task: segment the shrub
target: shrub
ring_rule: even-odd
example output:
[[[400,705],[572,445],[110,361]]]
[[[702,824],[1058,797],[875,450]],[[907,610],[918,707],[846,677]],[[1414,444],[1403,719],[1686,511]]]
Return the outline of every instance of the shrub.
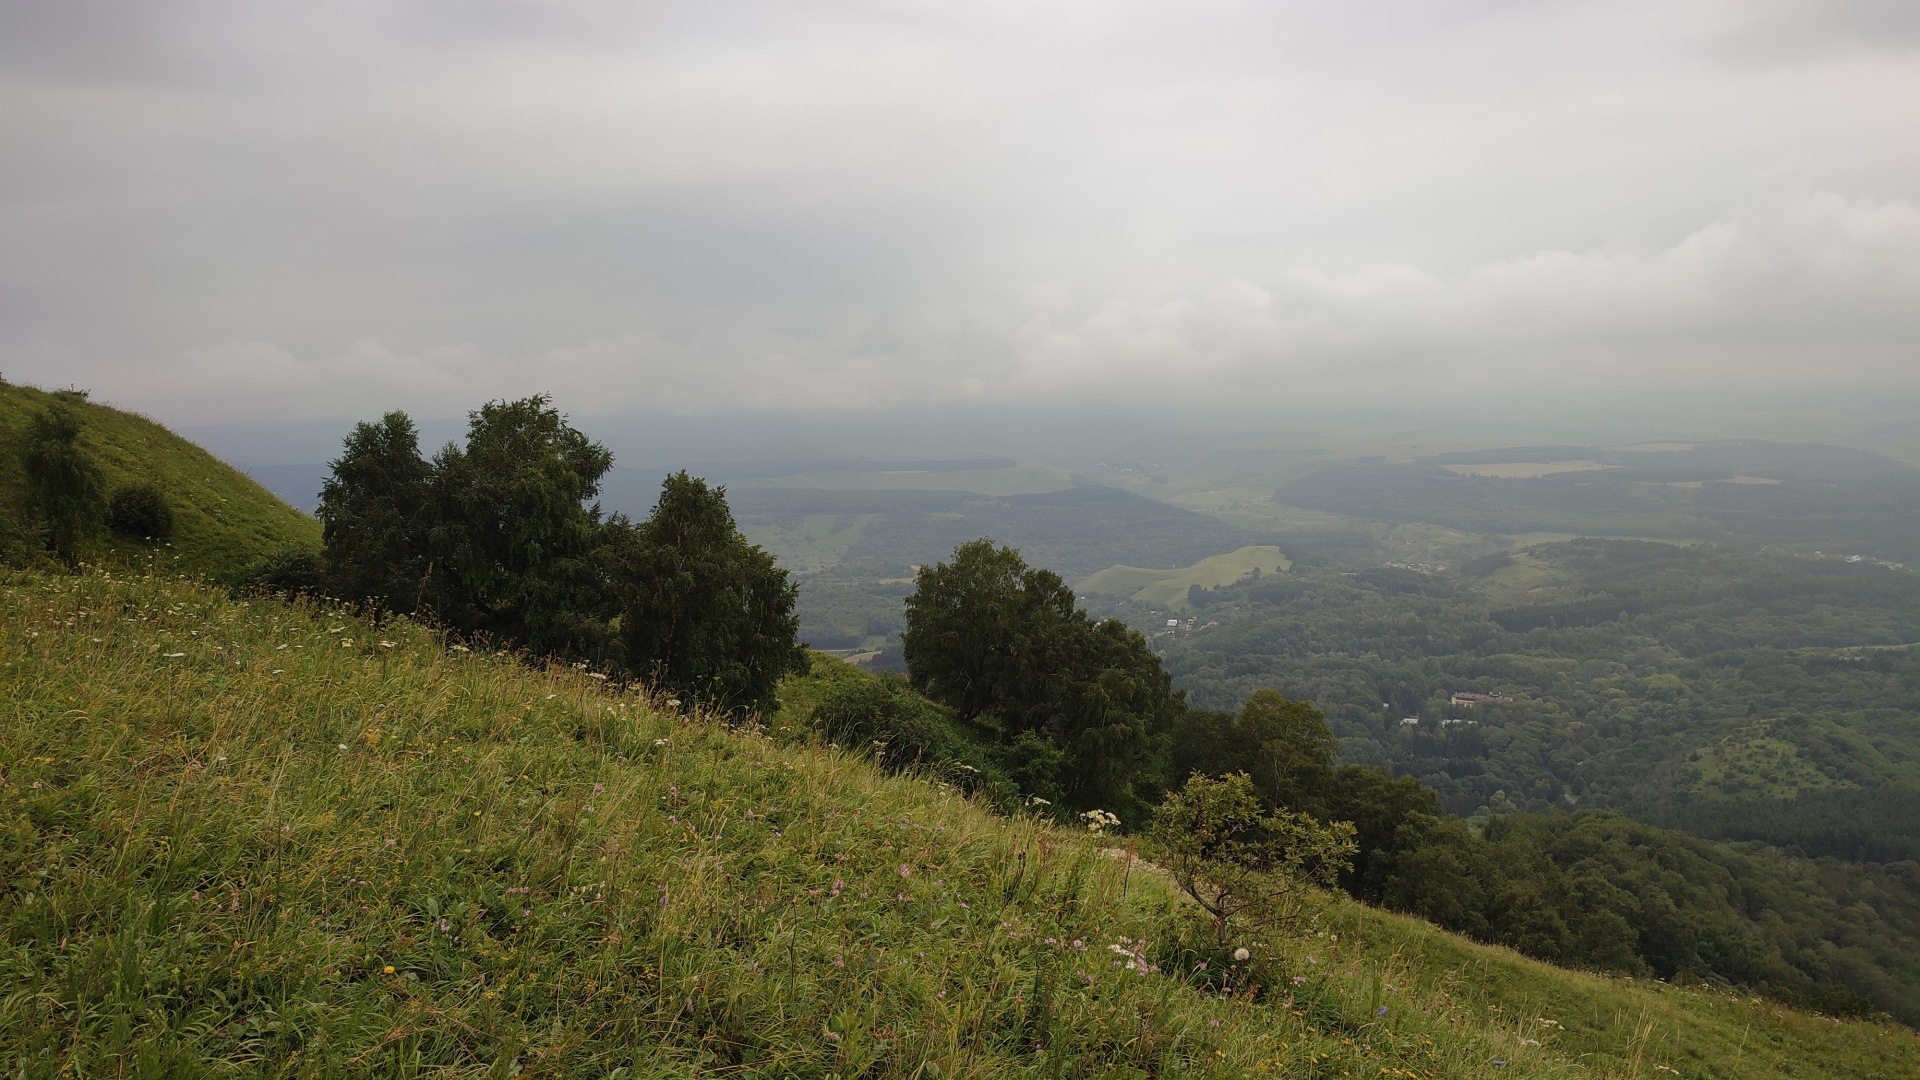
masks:
[[[878,764],[891,771],[920,769],[963,788],[985,794],[993,803],[1008,803],[1017,796],[1012,783],[998,765],[960,732],[938,706],[917,695],[897,676],[856,679],[833,687],[813,709],[812,723],[823,736],[847,748],[870,754]]]
[[[833,687],[814,709],[814,723],[826,738],[852,749],[868,749],[881,765],[894,769],[909,767],[918,761],[935,762],[960,757],[957,741],[937,707],[918,696],[896,679],[885,677],[852,681]]]
[[[102,510],[100,469],[80,444],[81,424],[78,415],[62,401],[29,422],[21,448],[21,461],[27,482],[29,502],[43,530],[48,548],[69,568],[78,564],[80,542],[98,526]]]
[[[319,595],[324,575],[324,566],[320,554],[308,548],[294,546],[281,549],[258,562],[247,572],[246,579],[250,585],[265,591],[288,596],[303,594]]]
[[[1292,913],[1289,902],[1300,884],[1313,881],[1331,888],[1354,849],[1352,823],[1321,823],[1308,815],[1282,810],[1264,813],[1249,777],[1242,773],[1216,778],[1194,776],[1182,790],[1167,797],[1150,833],[1164,864],[1179,887],[1213,917],[1220,948],[1228,944],[1231,921],[1241,915],[1265,925],[1285,924]]]
[[[172,535],[174,524],[173,514],[162,492],[153,484],[139,483],[121,486],[114,491],[108,503],[106,523],[113,532],[126,537],[156,541],[167,539]]]

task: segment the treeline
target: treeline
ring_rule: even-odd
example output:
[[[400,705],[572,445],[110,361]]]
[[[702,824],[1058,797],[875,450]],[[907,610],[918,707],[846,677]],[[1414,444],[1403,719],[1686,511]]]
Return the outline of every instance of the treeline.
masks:
[[[1632,974],[1742,985],[1831,1013],[1893,1012],[1912,1023],[1920,1019],[1920,866],[1856,867],[1835,863],[1793,865],[1773,855],[1748,855],[1603,811],[1493,815],[1480,828],[1442,811],[1434,792],[1416,780],[1364,765],[1337,765],[1338,743],[1317,708],[1260,690],[1237,714],[1193,709],[1184,718],[1174,757],[1175,770],[1191,775],[1248,774],[1265,804],[1305,811],[1322,820],[1353,822],[1357,849],[1339,884],[1358,899],[1425,918],[1443,927],[1559,964]]]
[[[603,513],[595,499],[613,459],[610,452],[570,426],[543,395],[518,401],[490,403],[471,414],[464,446],[450,443],[429,459],[421,454],[416,426],[401,411],[355,427],[321,492],[322,552],[290,554],[258,575],[263,584],[283,590],[310,589],[394,614],[427,616],[463,637],[579,662],[730,713],[765,708],[782,676],[805,667],[807,653],[795,639],[794,586],[767,553],[746,541],[735,526],[722,492],[682,472],[667,478],[652,514],[642,522]]]
[[[1338,884],[1354,896],[1554,963],[1640,975],[1741,985],[1836,1014],[1886,1009],[1920,1022],[1920,868],[1790,864],[1774,856],[1744,854],[1607,813],[1497,814],[1477,825],[1445,813],[1431,787],[1377,767],[1339,763],[1339,742],[1319,709],[1269,689],[1254,691],[1235,712],[1192,707],[1178,692],[1138,631],[1087,616],[1056,574],[1027,566],[1018,553],[984,540],[962,545],[950,561],[921,569],[906,606],[905,655],[913,687],[946,708],[937,710],[902,684],[866,680],[829,694],[816,713],[847,745],[872,745],[890,767],[934,769],[951,780],[1052,805],[1059,815],[1114,810],[1127,828],[1146,825],[1155,804],[1196,776],[1246,776],[1263,805],[1354,827],[1355,852]]]

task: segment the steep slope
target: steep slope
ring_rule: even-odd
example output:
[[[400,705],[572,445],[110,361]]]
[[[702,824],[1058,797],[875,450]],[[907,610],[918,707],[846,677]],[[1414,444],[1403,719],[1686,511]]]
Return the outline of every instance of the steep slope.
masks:
[[[532,671],[508,659],[446,650],[430,630],[226,595],[176,578],[14,573],[0,580],[0,1023],[0,1062],[21,1075],[417,1075],[445,1069],[513,1075],[1216,1076],[1914,1076],[1920,1042],[1907,1028],[1826,1020],[1735,997],[1570,974],[1346,904],[1286,935],[1248,935],[1246,963],[1201,950],[1211,935],[1146,866],[1112,856],[1102,838],[992,815],[923,780],[882,777],[854,756],[682,716],[568,668]]]
[[[33,417],[59,398],[80,415],[83,425],[82,444],[100,466],[109,493],[118,486],[140,482],[153,483],[164,492],[175,519],[175,531],[170,541],[157,547],[103,533],[89,542],[85,557],[123,563],[152,561],[158,567],[230,580],[259,558],[289,546],[319,547],[319,523],[284,503],[246,476],[146,417],[89,402],[78,394],[50,393],[30,387],[0,383],[0,545],[14,559],[31,550],[30,525],[24,507],[24,477],[19,458],[20,437]]]

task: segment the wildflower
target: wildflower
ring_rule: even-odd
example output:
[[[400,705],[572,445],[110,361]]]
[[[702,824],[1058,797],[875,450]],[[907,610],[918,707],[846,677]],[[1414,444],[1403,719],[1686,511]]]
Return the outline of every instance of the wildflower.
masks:
[[[347,744],[341,743],[343,744],[338,744],[338,750],[344,751],[349,748]]]
[[[903,863],[899,868],[899,876],[904,879],[909,877],[911,873],[910,867]]]
[[[385,965],[382,973],[391,975],[391,974],[395,973],[395,968],[391,965]]]
[[[1235,950],[1233,954],[1234,960],[1238,962],[1246,962],[1250,957],[1250,951],[1244,947],[1240,947]]]
[[[1387,1008],[1383,1006],[1377,1009],[1376,1014],[1378,1016],[1384,1016],[1387,1012]]]

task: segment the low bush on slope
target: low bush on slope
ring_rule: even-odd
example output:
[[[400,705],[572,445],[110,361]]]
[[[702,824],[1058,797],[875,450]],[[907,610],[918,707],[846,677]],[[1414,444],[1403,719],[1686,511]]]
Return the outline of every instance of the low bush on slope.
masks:
[[[10,1075],[498,1075],[1185,1076],[1654,1076],[1657,1067],[1717,1076],[1909,1075],[1920,1044],[1902,1029],[1836,1023],[1717,996],[1658,993],[1558,971],[1347,906],[1286,940],[1250,941],[1245,964],[1199,950],[1211,935],[1148,868],[1102,853],[1098,840],[1031,821],[1001,819],[912,777],[883,777],[862,759],[669,713],[565,667],[532,672],[512,659],[446,650],[433,632],[400,621],[377,627],[321,609],[232,599],[188,582],[16,573],[0,582],[0,882],[0,1066]],[[1738,1063],[1684,1054],[1743,1025],[1770,1031]],[[1501,972],[1526,998],[1458,974],[1473,963]],[[1559,995],[1585,1009],[1575,1034],[1556,1034]]]

